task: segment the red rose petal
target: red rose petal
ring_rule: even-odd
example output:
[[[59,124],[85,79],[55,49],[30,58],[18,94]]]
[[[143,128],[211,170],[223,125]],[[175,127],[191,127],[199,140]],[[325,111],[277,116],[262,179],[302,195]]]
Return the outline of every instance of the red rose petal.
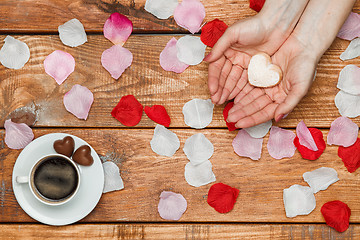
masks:
[[[165,108],[166,107],[164,107],[160,105],[155,105],[151,107],[145,106],[144,110],[147,116],[152,120],[157,123],[162,125],[166,127],[169,127],[171,120]]]
[[[234,103],[235,102],[228,102],[228,103],[225,107],[223,111],[223,116],[227,126],[229,130],[229,131],[233,131],[236,130],[235,123],[230,123],[225,120],[227,119],[229,110],[233,107]]]
[[[224,33],[228,26],[222,21],[218,19],[214,19],[203,26],[201,30],[201,34],[200,38],[202,42],[206,45],[210,47],[213,47],[218,40]]]
[[[350,173],[355,172],[360,166],[360,140],[358,137],[356,141],[352,146],[347,147],[339,146],[338,151],[338,155],[342,160],[345,166]]]
[[[349,225],[349,220],[351,213],[351,211],[347,204],[344,203],[338,200],[334,200],[336,201],[331,201],[324,204],[321,209],[321,212],[325,219],[327,225],[334,228],[339,232],[343,232],[348,229]]]
[[[261,10],[265,2],[265,0],[250,0],[249,7],[250,5],[250,8],[258,12]]]
[[[326,144],[323,138],[323,135],[321,131],[315,128],[309,128],[309,130],[311,134],[314,139],[316,145],[318,149],[318,151],[314,151],[300,144],[299,140],[300,139],[296,136],[294,140],[294,144],[299,151],[301,155],[304,159],[313,160],[315,160],[319,158],[325,149],[326,148]]]
[[[133,126],[137,125],[140,121],[142,116],[143,108],[143,107],[136,99],[133,95],[128,95],[122,97],[119,102],[113,110],[112,109],[111,115],[122,123],[123,125],[128,126]]]
[[[220,213],[226,213],[232,210],[237,198],[239,194],[239,190],[231,187],[222,183],[216,183],[210,187],[207,200],[208,204]]]

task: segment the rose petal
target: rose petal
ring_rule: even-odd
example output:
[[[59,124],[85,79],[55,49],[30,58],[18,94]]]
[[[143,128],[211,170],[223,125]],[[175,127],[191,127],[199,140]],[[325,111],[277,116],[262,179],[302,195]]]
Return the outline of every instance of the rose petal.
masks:
[[[303,158],[306,159],[311,160],[315,160],[319,158],[325,149],[326,148],[326,144],[323,138],[323,135],[321,131],[315,128],[309,128],[309,130],[315,142],[318,149],[318,151],[314,151],[300,144],[299,139],[300,138],[296,137],[294,139],[294,144],[300,153]]]
[[[5,142],[8,147],[12,149],[22,149],[28,145],[34,138],[34,135],[31,128],[27,125],[23,123],[13,123],[10,119],[5,121],[4,125],[5,131]]]
[[[131,34],[133,29],[133,25],[131,21],[125,16],[117,12],[115,12],[110,15],[110,16],[106,21],[103,28],[104,36],[114,44],[116,44],[122,46],[127,40]]]
[[[335,144],[333,145],[338,145],[346,147],[348,147],[354,144],[357,139],[359,129],[357,125],[358,124],[356,124],[346,117],[340,117],[336,119],[331,123],[331,125],[330,130],[327,137],[327,143],[330,145]]]
[[[308,172],[304,172],[303,177],[304,181],[308,183],[314,194],[320,191],[321,190],[325,190],[332,184],[338,181],[339,180],[338,175],[335,169],[326,167],[322,167],[315,170]]]
[[[125,48],[119,45],[115,45],[110,48],[106,50],[102,53],[101,60],[102,65],[111,75],[114,79],[118,79],[122,74],[125,70],[127,68],[131,65],[133,60],[133,56],[131,52]]]
[[[7,36],[4,40],[4,44],[0,51],[0,61],[3,66],[7,68],[14,69],[21,69],[28,61],[30,57],[30,52],[29,48],[26,43],[25,43],[10,36]]]
[[[64,45],[66,45],[72,47],[76,47],[81,45],[87,42],[87,36],[84,28],[82,24],[78,19],[74,18],[59,26],[58,29],[60,39]]]
[[[360,96],[356,95],[349,94],[341,90],[340,90],[335,97],[335,105],[338,109],[340,114],[345,117],[354,118],[360,115]]]
[[[309,214],[315,209],[316,205],[316,200],[312,190],[310,187],[298,185],[292,185],[291,187],[283,190],[283,198],[286,214],[287,217],[290,218],[295,217],[299,215],[307,215]]]
[[[348,65],[342,69],[339,75],[337,86],[339,89],[349,94],[358,95],[360,95],[360,68],[354,65]]]
[[[231,187],[222,183],[217,183],[213,185],[209,188],[207,201],[210,206],[214,208],[217,212],[221,213],[225,213],[230,212],[233,208],[237,198],[239,194],[239,190]]]
[[[176,44],[177,52],[177,58],[182,62],[186,64],[192,65],[196,65],[201,63],[203,60],[205,56],[206,45],[202,43],[199,37],[191,36],[184,36],[179,39]]]
[[[154,105],[151,107],[145,106],[144,110],[147,116],[152,120],[157,123],[166,126],[164,127],[169,127],[171,120],[165,108],[166,107],[164,107],[160,105]]]
[[[45,72],[53,78],[55,79],[55,80],[59,85],[65,81],[70,74],[74,71],[75,67],[75,60],[72,56],[72,55],[66,52],[60,50],[56,50],[53,52],[45,58],[44,62],[44,66]]]
[[[174,18],[176,22],[179,26],[184,28],[188,30],[193,34],[197,32],[201,29],[201,24],[205,17],[205,9],[203,5],[200,1],[196,0],[184,0],[180,3],[179,3],[174,12]]]
[[[203,26],[201,30],[201,34],[200,38],[202,42],[206,45],[210,47],[213,47],[218,40],[224,33],[225,31],[228,27],[224,22],[218,19],[215,19],[207,23]]]
[[[188,183],[190,185],[195,187],[199,187],[210,183],[216,181],[216,178],[212,170],[212,166],[211,162],[208,160],[201,163],[202,164],[195,165],[190,162],[186,164],[185,169],[185,179]]]
[[[195,165],[199,164],[205,161],[210,159],[214,152],[214,148],[212,143],[201,133],[200,133],[193,135],[186,140],[183,150],[190,162]]]
[[[152,140],[150,141],[151,149],[156,153],[163,156],[172,157],[179,148],[180,147],[180,143],[179,139],[175,133],[165,128],[164,126],[160,125],[156,125],[155,129],[154,130],[154,134]]]
[[[177,57],[177,47],[176,49],[177,40],[173,37],[167,44],[163,51],[160,54],[160,64],[162,68],[166,71],[171,71],[177,73],[182,73],[189,65],[179,61]]]
[[[350,147],[346,147],[340,146],[338,149],[338,155],[342,160],[345,166],[350,173],[355,172],[360,166],[360,139],[358,138],[355,143],[351,146]]]
[[[65,94],[63,100],[66,110],[75,115],[77,118],[86,120],[92,104],[94,100],[94,98],[92,92],[87,88],[78,84],[75,84],[70,91]]]
[[[179,220],[187,208],[187,202],[185,198],[180,194],[175,193],[170,191],[164,191],[160,194],[160,198],[158,206],[158,211],[160,215],[160,217],[166,220]]]
[[[343,232],[347,230],[349,226],[349,220],[351,215],[351,211],[347,204],[344,203],[338,200],[334,200],[336,201],[331,201],[324,204],[321,209],[321,212],[325,219],[327,225],[334,228],[339,232]]]
[[[229,122],[226,121],[228,117],[228,113],[231,108],[233,107],[234,103],[235,102],[228,102],[223,111],[223,113],[224,121],[225,121],[229,131],[232,131],[236,130],[235,123]]]
[[[340,55],[340,59],[344,61],[347,60],[355,58],[359,56],[360,56],[360,38],[354,38],[356,39],[352,40],[346,50]]]
[[[343,25],[337,35],[337,37],[347,40],[351,40],[357,37],[360,37],[360,15],[356,13],[352,12],[351,12]]]
[[[258,12],[261,10],[265,2],[265,0],[250,0],[249,7],[254,10]]]
[[[178,5],[178,0],[146,0],[145,6],[144,9],[148,12],[152,14],[156,17],[160,19],[167,19],[171,16],[173,15],[174,11]]]
[[[109,192],[123,189],[124,187],[123,181],[120,175],[120,171],[117,165],[114,163],[110,161],[108,161],[103,163],[104,177],[104,186],[103,193],[105,193]]]
[[[261,138],[254,138],[249,135],[244,129],[241,129],[233,140],[232,145],[236,154],[240,156],[252,158],[250,159],[255,160],[259,160],[261,156],[262,147],[263,139]]]
[[[247,128],[243,128],[249,133],[249,135],[255,138],[262,138],[268,133],[270,128],[271,128],[272,124],[272,120],[270,120],[268,121],[252,127]]]
[[[143,107],[133,95],[128,95],[122,97],[119,102],[113,110],[112,109],[111,115],[122,123],[123,125],[128,126],[133,126],[137,125],[140,121],[142,116],[143,108]]]
[[[296,128],[296,133],[299,140],[299,143],[310,150],[317,151],[318,149],[314,140],[309,130],[303,121],[300,121]]]
[[[290,158],[294,155],[296,148],[293,142],[296,136],[292,131],[279,128],[280,127],[272,126],[270,132],[269,141],[268,139],[267,148],[269,153],[273,158],[278,159],[286,158]]]
[[[185,124],[193,128],[199,129],[204,128],[210,124],[212,120],[214,104],[212,103],[210,99],[206,100],[198,99],[194,99],[192,100],[187,102],[183,107],[183,112]]]

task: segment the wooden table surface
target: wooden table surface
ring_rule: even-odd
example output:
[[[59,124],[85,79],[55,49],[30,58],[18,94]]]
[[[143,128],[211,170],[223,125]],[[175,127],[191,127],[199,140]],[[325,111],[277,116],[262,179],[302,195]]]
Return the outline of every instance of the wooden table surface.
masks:
[[[209,95],[207,87],[207,63],[189,67],[183,74],[177,74],[164,71],[159,64],[159,55],[167,42],[174,36],[179,37],[187,32],[176,25],[174,19],[159,20],[144,10],[145,0],[1,0],[0,5],[0,47],[8,34],[27,43],[31,53],[30,61],[21,70],[13,70],[0,66],[0,238],[57,239],[79,239],[92,238],[117,239],[360,239],[360,184],[359,171],[349,174],[338,155],[336,146],[327,146],[322,156],[316,161],[303,160],[298,152],[290,159],[276,160],[269,156],[266,147],[268,134],[264,140],[262,157],[258,162],[235,155],[231,143],[237,132],[228,132],[222,116],[223,106],[216,106],[212,123],[205,129],[199,130],[191,129],[185,125],[182,113],[183,104],[194,98],[208,99]],[[68,226],[58,227],[44,225],[32,219],[21,209],[14,196],[11,180],[13,167],[20,150],[10,150],[4,142],[4,121],[15,115],[36,116],[37,122],[32,128],[36,137],[55,132],[71,133],[82,138],[95,148],[102,160],[111,160],[119,166],[125,189],[103,194],[96,208],[86,217],[77,223]],[[360,65],[360,58],[343,62],[338,57],[346,48],[349,42],[337,38],[318,64],[316,80],[307,95],[288,117],[275,125],[295,131],[296,124],[303,119],[309,127],[321,128],[326,138],[331,122],[340,116],[333,100],[338,91],[336,87],[339,71],[348,64]],[[233,210],[226,214],[220,214],[206,203],[207,193],[211,184],[197,188],[188,185],[184,178],[184,167],[188,161],[182,150],[185,141],[189,136],[201,132],[214,144],[215,152],[211,159],[217,181],[238,188],[240,193]],[[179,136],[181,147],[172,158],[159,156],[152,151],[149,143],[152,137],[155,124],[145,114],[137,126],[129,128],[124,126],[109,114],[121,97],[132,93],[145,107],[157,104],[164,105],[172,120],[170,128]],[[327,189],[316,194],[317,207],[310,215],[286,218],[283,204],[282,191],[294,184],[306,185],[302,178],[304,172],[314,170],[323,166],[332,167],[338,172],[340,180]],[[124,13],[133,21],[134,31],[125,45],[134,55],[133,63],[116,82],[101,65],[100,60],[102,52],[113,44],[102,35],[103,24],[112,12]],[[206,22],[218,17],[230,25],[237,20],[256,14],[248,6],[248,0],[202,0],[206,10]],[[95,99],[87,120],[80,120],[65,110],[61,98],[75,84],[80,84],[92,90]],[[51,77],[44,72],[43,61],[53,50],[63,50],[72,54],[76,61],[75,70],[60,87]],[[348,204],[352,211],[350,228],[342,234],[325,225],[320,211],[321,205],[332,200],[340,200]],[[188,209],[179,221],[166,221],[160,218],[157,209],[160,192],[170,190],[181,194],[187,199]],[[88,35],[88,42],[76,48],[64,47],[59,38],[56,27],[73,18],[77,18],[83,23]],[[356,1],[353,11],[360,12],[360,1]],[[360,124],[360,119],[355,117],[354,122]]]

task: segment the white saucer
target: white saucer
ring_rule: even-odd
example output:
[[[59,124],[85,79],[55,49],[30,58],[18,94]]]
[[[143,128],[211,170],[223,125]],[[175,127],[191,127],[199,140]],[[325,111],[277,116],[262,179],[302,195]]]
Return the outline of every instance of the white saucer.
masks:
[[[45,224],[52,225],[65,225],[73,223],[85,217],[94,209],[101,197],[104,185],[104,176],[102,163],[98,155],[92,147],[85,141],[73,135],[62,133],[52,133],[37,138],[24,148],[18,157],[15,163],[12,176],[12,185],[15,196],[19,204],[28,215],[34,219]],[[62,205],[56,206],[50,206],[41,202],[33,196],[28,184],[20,184],[16,182],[16,176],[28,176],[30,170],[34,163],[44,155],[56,153],[53,147],[53,142],[66,136],[72,136],[75,142],[75,150],[82,145],[87,145],[91,148],[91,152],[94,162],[91,166],[84,166],[78,165],[80,170],[81,178],[80,188],[72,200]]]

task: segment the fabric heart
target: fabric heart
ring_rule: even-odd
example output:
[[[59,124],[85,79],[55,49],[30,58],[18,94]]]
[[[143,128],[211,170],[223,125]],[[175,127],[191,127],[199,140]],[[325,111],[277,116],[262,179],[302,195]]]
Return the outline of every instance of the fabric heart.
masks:
[[[344,203],[338,200],[334,200],[336,201],[331,201],[324,204],[321,209],[321,212],[325,219],[327,225],[334,228],[339,232],[343,232],[348,229],[349,225],[349,220],[351,213],[351,211],[347,204]]]
[[[54,149],[57,153],[62,154],[66,156],[70,157],[73,155],[75,144],[74,140],[71,136],[67,136],[60,140],[56,140],[53,145]]]
[[[220,213],[226,213],[232,210],[239,194],[239,190],[231,187],[222,183],[217,183],[213,185],[212,185],[210,189],[209,189],[207,201],[210,206]]]
[[[122,97],[116,107],[112,110],[111,115],[122,123],[123,125],[128,126],[133,126],[137,125],[140,121],[142,116],[143,108],[143,107],[133,95],[128,95]]]
[[[79,147],[75,152],[72,158],[75,162],[81,165],[85,166],[89,166],[93,164],[93,158],[91,155],[91,150],[89,146],[85,145]]]
[[[234,103],[235,102],[228,102],[228,103],[225,107],[223,111],[223,116],[229,131],[233,131],[236,130],[235,123],[228,122],[226,121],[227,119],[229,110],[233,107]]]
[[[300,139],[296,136],[294,140],[294,144],[299,151],[301,155],[304,159],[313,160],[315,160],[319,158],[325,149],[326,148],[326,144],[323,138],[323,135],[321,131],[315,128],[309,128],[309,130],[313,138],[318,149],[317,151],[314,151],[300,144],[299,140]]]
[[[160,105],[154,105],[151,107],[145,106],[144,110],[147,116],[152,120],[157,123],[162,125],[166,127],[169,127],[171,120],[165,108],[166,107],[164,107]]]
[[[339,146],[338,151],[338,155],[342,160],[345,166],[350,173],[355,172],[360,166],[360,140],[358,137],[356,141],[352,146],[348,147]]]
[[[271,87],[276,85],[281,81],[282,77],[282,72],[279,66],[272,64],[271,59],[269,55],[265,53],[259,53],[251,57],[250,62],[248,68],[248,78],[249,82],[252,86],[259,87]]]

